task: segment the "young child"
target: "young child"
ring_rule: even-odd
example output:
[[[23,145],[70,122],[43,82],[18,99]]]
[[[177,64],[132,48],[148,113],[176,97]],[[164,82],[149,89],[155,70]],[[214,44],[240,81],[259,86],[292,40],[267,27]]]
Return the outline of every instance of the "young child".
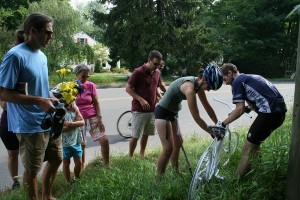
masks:
[[[78,108],[75,103],[76,102],[73,102],[69,104],[66,104],[66,111],[65,120],[62,132],[63,157],[63,173],[66,181],[70,184],[76,183],[75,182],[75,180],[78,179],[82,168],[82,148],[81,146],[82,140],[83,142],[81,132],[79,127],[83,126],[84,125],[84,121],[82,116]],[[75,164],[74,169],[74,171],[75,179],[71,180],[70,169],[70,160],[72,156]]]

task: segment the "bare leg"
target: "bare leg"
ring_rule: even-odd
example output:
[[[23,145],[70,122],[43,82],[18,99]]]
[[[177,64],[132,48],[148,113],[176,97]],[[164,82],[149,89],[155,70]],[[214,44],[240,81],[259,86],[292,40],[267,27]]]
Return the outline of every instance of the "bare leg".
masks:
[[[146,149],[148,139],[148,135],[143,134],[141,138],[140,145],[141,145],[140,150],[140,156],[143,157],[144,157],[145,153],[145,149]]]
[[[86,141],[85,141],[81,143],[83,153],[82,154],[82,170],[85,166],[85,155]]]
[[[17,176],[18,176],[18,161],[19,149],[15,150],[7,150],[8,154],[8,168],[11,176],[14,182],[19,180],[17,179],[19,178],[13,178]]]
[[[74,168],[74,174],[76,179],[79,179],[80,178],[80,174],[82,167],[81,169],[82,163],[82,161],[80,157],[73,157],[75,165]]]
[[[64,159],[63,162],[63,174],[67,183],[70,183],[71,178],[70,167],[70,159]]]
[[[242,177],[244,176],[250,171],[251,167],[251,160],[253,157],[257,157],[257,156],[259,153],[260,147],[259,145],[253,144],[248,141],[246,141],[243,147],[242,152],[242,157],[240,162],[237,168],[236,173],[237,175]]]
[[[133,157],[133,154],[137,145],[138,138],[131,137],[133,138],[130,139],[129,148],[129,157]]]
[[[104,165],[107,165],[108,167],[109,163],[109,151],[110,153],[109,141],[107,135],[105,135],[98,140],[101,146],[101,152],[103,160]]]
[[[28,198],[31,200],[37,200],[38,198],[38,187],[37,174],[32,174],[28,171],[25,168],[23,180],[25,188],[27,192]]]
[[[163,149],[158,159],[157,166],[157,174],[160,176],[165,173],[166,168],[173,150],[173,137],[171,133],[172,132],[167,131],[167,125],[170,127],[170,124],[169,122],[168,125],[166,120],[158,119],[157,119],[156,118],[155,123],[162,146]],[[168,130],[172,130],[170,128]]]
[[[176,121],[174,121],[172,122],[172,126],[173,144],[173,149],[171,157],[171,161],[172,165],[178,173],[179,169],[179,161],[180,149],[182,144],[180,139],[178,138],[182,136],[181,135],[179,127]]]
[[[43,184],[42,193],[42,200],[48,200],[52,198],[52,189],[54,181],[56,177],[57,171],[61,163],[61,160],[57,160],[55,161],[49,161],[47,162],[43,172],[42,179],[42,186]]]
[[[25,188],[27,192],[28,198],[31,200],[37,200],[38,198],[38,187],[37,174],[34,175],[29,173],[25,168],[23,180]]]

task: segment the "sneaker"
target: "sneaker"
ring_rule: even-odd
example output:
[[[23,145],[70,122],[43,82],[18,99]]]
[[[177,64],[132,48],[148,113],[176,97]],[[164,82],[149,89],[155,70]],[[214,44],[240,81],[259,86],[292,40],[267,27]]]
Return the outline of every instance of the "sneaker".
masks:
[[[46,113],[46,114],[43,119],[41,123],[41,125],[40,125],[43,130],[47,130],[48,129],[52,126],[53,122],[51,114]]]
[[[65,118],[65,116],[66,112],[64,108],[60,108],[62,109],[57,109],[57,110],[54,115],[53,118],[53,125],[52,125],[50,133],[51,133],[51,138],[54,139],[58,138],[61,134],[62,131]]]
[[[12,189],[14,190],[20,188],[20,184],[19,181],[15,181],[12,185]]]

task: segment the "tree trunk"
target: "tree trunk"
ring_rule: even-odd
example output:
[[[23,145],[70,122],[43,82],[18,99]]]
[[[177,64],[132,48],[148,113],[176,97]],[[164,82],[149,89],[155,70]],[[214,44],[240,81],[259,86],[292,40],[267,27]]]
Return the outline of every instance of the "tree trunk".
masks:
[[[289,154],[289,159],[287,176],[286,194],[287,200],[295,200],[299,199],[300,195],[300,109],[299,105],[300,91],[300,39],[300,26],[299,24],[298,41],[297,55],[296,74],[295,87],[294,98],[294,102],[292,123],[292,127],[291,144]]]

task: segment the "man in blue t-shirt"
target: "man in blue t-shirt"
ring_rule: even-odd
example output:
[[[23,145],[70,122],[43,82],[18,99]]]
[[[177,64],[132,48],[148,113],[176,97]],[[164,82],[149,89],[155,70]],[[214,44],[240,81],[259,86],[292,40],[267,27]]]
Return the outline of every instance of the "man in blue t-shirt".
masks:
[[[23,26],[23,30],[18,31],[17,40],[17,45],[8,51],[8,53],[4,56],[3,61],[0,67],[0,99],[7,102],[8,124],[8,130],[15,133],[20,143],[20,154],[23,165],[25,169],[23,182],[27,187],[27,192],[29,199],[38,199],[38,188],[37,175],[42,165],[43,161],[48,161],[43,171],[42,186],[42,199],[52,199],[52,186],[59,166],[62,160],[62,154],[61,137],[54,139],[50,139],[50,134],[49,130],[43,130],[40,125],[46,112],[52,112],[56,111],[55,107],[52,105],[52,101],[57,99],[50,99],[48,76],[47,59],[40,48],[47,46],[52,38],[53,22],[52,18],[40,13],[31,13],[25,20]]]
[[[250,157],[259,155],[260,145],[275,129],[281,126],[285,118],[285,114],[287,110],[286,107],[283,96],[280,94],[275,86],[263,77],[258,75],[246,74],[240,73],[235,65],[230,63],[226,63],[221,68],[224,82],[228,85],[232,85],[233,102],[236,106],[235,110],[222,122],[218,122],[217,125],[221,125],[224,127],[240,117],[245,112],[255,111],[258,115],[249,129],[245,143],[242,150],[242,158],[237,169],[236,174],[243,177],[250,169]],[[244,106],[246,101],[249,106]]]

